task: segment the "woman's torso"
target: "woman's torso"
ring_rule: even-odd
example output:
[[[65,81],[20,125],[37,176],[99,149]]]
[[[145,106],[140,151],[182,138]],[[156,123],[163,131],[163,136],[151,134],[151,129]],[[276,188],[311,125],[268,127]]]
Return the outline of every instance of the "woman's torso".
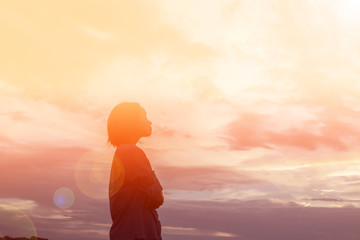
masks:
[[[110,240],[133,240],[134,238],[152,240],[156,239],[161,240],[161,226],[156,209],[147,208],[145,204],[146,200],[145,194],[136,187],[130,179],[141,171],[144,173],[152,171],[150,163],[141,149],[133,144],[123,144],[118,147],[114,155],[109,186],[109,194],[110,210],[113,223],[110,230]],[[136,161],[139,165],[135,165]]]

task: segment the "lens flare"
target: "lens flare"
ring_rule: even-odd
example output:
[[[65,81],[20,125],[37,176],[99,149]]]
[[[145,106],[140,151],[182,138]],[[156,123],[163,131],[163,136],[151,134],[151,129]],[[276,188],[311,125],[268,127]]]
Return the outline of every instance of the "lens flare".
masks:
[[[23,211],[14,207],[8,208],[4,208],[0,207],[0,227],[1,225],[0,239],[5,236],[14,236],[29,237],[29,238],[33,236],[37,237],[37,232],[34,224],[28,214],[27,214]]]
[[[55,192],[53,196],[53,200],[56,206],[63,209],[69,208],[73,205],[75,198],[73,191],[71,189],[64,187],[58,188]]]
[[[121,161],[117,156],[118,155],[114,155],[111,171],[110,177],[109,196],[110,197],[117,193],[121,188],[123,184],[125,175],[124,168]]]
[[[99,150],[92,150],[83,155],[78,161],[75,167],[75,178],[77,186],[82,193],[91,198],[96,199],[104,199],[108,198],[108,187],[110,175],[111,161],[113,157],[113,152],[106,150],[101,149]]]

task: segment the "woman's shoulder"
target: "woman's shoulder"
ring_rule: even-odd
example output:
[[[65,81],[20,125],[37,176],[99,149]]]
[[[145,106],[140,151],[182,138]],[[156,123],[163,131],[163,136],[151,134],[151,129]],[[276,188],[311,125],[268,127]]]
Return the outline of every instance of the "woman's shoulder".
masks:
[[[136,155],[144,155],[144,151],[135,144],[127,143],[124,144],[120,144],[122,145],[117,146],[116,152],[121,153],[128,155],[130,154],[131,155],[135,154]]]
[[[138,165],[139,166],[149,166],[151,169],[151,165],[146,155],[143,150],[134,144],[122,144],[118,146],[115,154],[119,157],[124,164],[130,163],[130,161],[133,165],[134,163]]]

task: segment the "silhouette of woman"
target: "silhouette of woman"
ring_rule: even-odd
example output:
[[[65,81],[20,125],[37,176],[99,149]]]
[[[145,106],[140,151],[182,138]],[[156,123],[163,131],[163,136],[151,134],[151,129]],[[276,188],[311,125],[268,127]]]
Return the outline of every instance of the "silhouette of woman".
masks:
[[[146,155],[136,144],[141,138],[150,136],[152,132],[151,122],[147,119],[145,110],[137,103],[133,102],[124,102],[117,105],[111,112],[107,120],[108,142],[116,148],[112,163],[109,187],[109,199],[112,224],[109,235],[111,240],[136,240],[140,239],[149,240],[162,240],[161,235],[161,226],[156,209],[160,207],[164,202],[163,189],[156,176]]]

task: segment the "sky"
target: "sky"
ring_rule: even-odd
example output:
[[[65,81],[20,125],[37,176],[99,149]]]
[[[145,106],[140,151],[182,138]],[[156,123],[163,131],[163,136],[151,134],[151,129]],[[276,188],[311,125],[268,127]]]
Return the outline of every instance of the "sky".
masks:
[[[122,101],[134,101],[143,106],[152,122],[153,136],[141,139],[138,145],[145,152],[164,189],[165,203],[158,210],[164,240],[194,240],[213,239],[228,240],[337,239],[358,240],[360,236],[360,149],[359,104],[360,96],[360,3],[356,0],[196,0],[69,1],[48,1],[44,0],[12,1],[2,0],[0,4],[0,189],[0,236],[37,236],[53,240],[74,239],[107,240],[111,223],[107,194],[109,175],[114,148],[107,144],[106,120],[112,108]]]

